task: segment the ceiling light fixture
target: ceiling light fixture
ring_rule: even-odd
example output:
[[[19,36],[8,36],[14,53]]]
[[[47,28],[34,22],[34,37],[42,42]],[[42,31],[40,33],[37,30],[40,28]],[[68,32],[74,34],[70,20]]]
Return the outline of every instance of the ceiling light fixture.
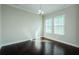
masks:
[[[43,12],[42,9],[41,4],[40,7],[38,11],[38,14],[44,14],[44,10]]]

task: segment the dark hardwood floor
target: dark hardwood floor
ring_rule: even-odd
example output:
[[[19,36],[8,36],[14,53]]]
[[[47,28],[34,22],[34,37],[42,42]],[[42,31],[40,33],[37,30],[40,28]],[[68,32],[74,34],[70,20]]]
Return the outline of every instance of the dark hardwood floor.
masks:
[[[25,42],[18,43],[6,46],[3,46],[1,49],[1,55],[79,55],[79,48],[74,47],[60,43],[54,41],[48,40],[44,40],[46,39],[39,41],[35,40],[31,41],[30,40]]]

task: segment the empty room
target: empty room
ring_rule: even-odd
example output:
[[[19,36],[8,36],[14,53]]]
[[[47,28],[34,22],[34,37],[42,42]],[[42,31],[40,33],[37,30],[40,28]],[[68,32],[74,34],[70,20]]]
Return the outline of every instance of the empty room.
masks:
[[[79,5],[77,4],[0,4],[0,55],[79,55],[79,25],[78,27],[79,23]]]

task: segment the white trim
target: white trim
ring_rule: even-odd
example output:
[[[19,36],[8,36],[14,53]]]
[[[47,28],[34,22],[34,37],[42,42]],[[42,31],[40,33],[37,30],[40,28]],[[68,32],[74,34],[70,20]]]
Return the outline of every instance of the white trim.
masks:
[[[79,45],[74,44],[63,41],[55,39],[56,38],[52,39],[48,38],[48,39],[60,42],[61,43],[62,43],[75,47],[79,48]],[[47,38],[46,36],[45,38]]]
[[[31,13],[36,14],[38,13],[35,13],[31,11],[30,11],[27,9],[25,9],[17,5],[13,4],[5,4],[7,5],[18,9]]]
[[[29,40],[24,40],[22,41],[12,42],[4,44],[1,45],[4,46],[5,46],[18,43],[26,41],[27,41]]]
[[[63,41],[59,40],[52,39],[48,38],[51,40],[57,41],[61,43],[68,44],[66,45],[71,45],[71,46],[79,48],[79,45],[74,44]],[[29,40],[23,40],[25,41],[20,41],[8,43],[6,44],[2,44],[2,46],[0,46],[0,48],[3,46],[9,45],[22,42],[27,41]],[[46,36],[45,38],[47,38]]]

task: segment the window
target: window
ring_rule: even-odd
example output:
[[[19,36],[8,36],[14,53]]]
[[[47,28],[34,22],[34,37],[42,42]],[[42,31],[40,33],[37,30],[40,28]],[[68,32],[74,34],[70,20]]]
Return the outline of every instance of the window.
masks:
[[[62,15],[54,17],[54,32],[55,34],[64,35],[64,15]]]
[[[52,33],[52,19],[46,19],[45,22],[45,29],[46,33]]]

